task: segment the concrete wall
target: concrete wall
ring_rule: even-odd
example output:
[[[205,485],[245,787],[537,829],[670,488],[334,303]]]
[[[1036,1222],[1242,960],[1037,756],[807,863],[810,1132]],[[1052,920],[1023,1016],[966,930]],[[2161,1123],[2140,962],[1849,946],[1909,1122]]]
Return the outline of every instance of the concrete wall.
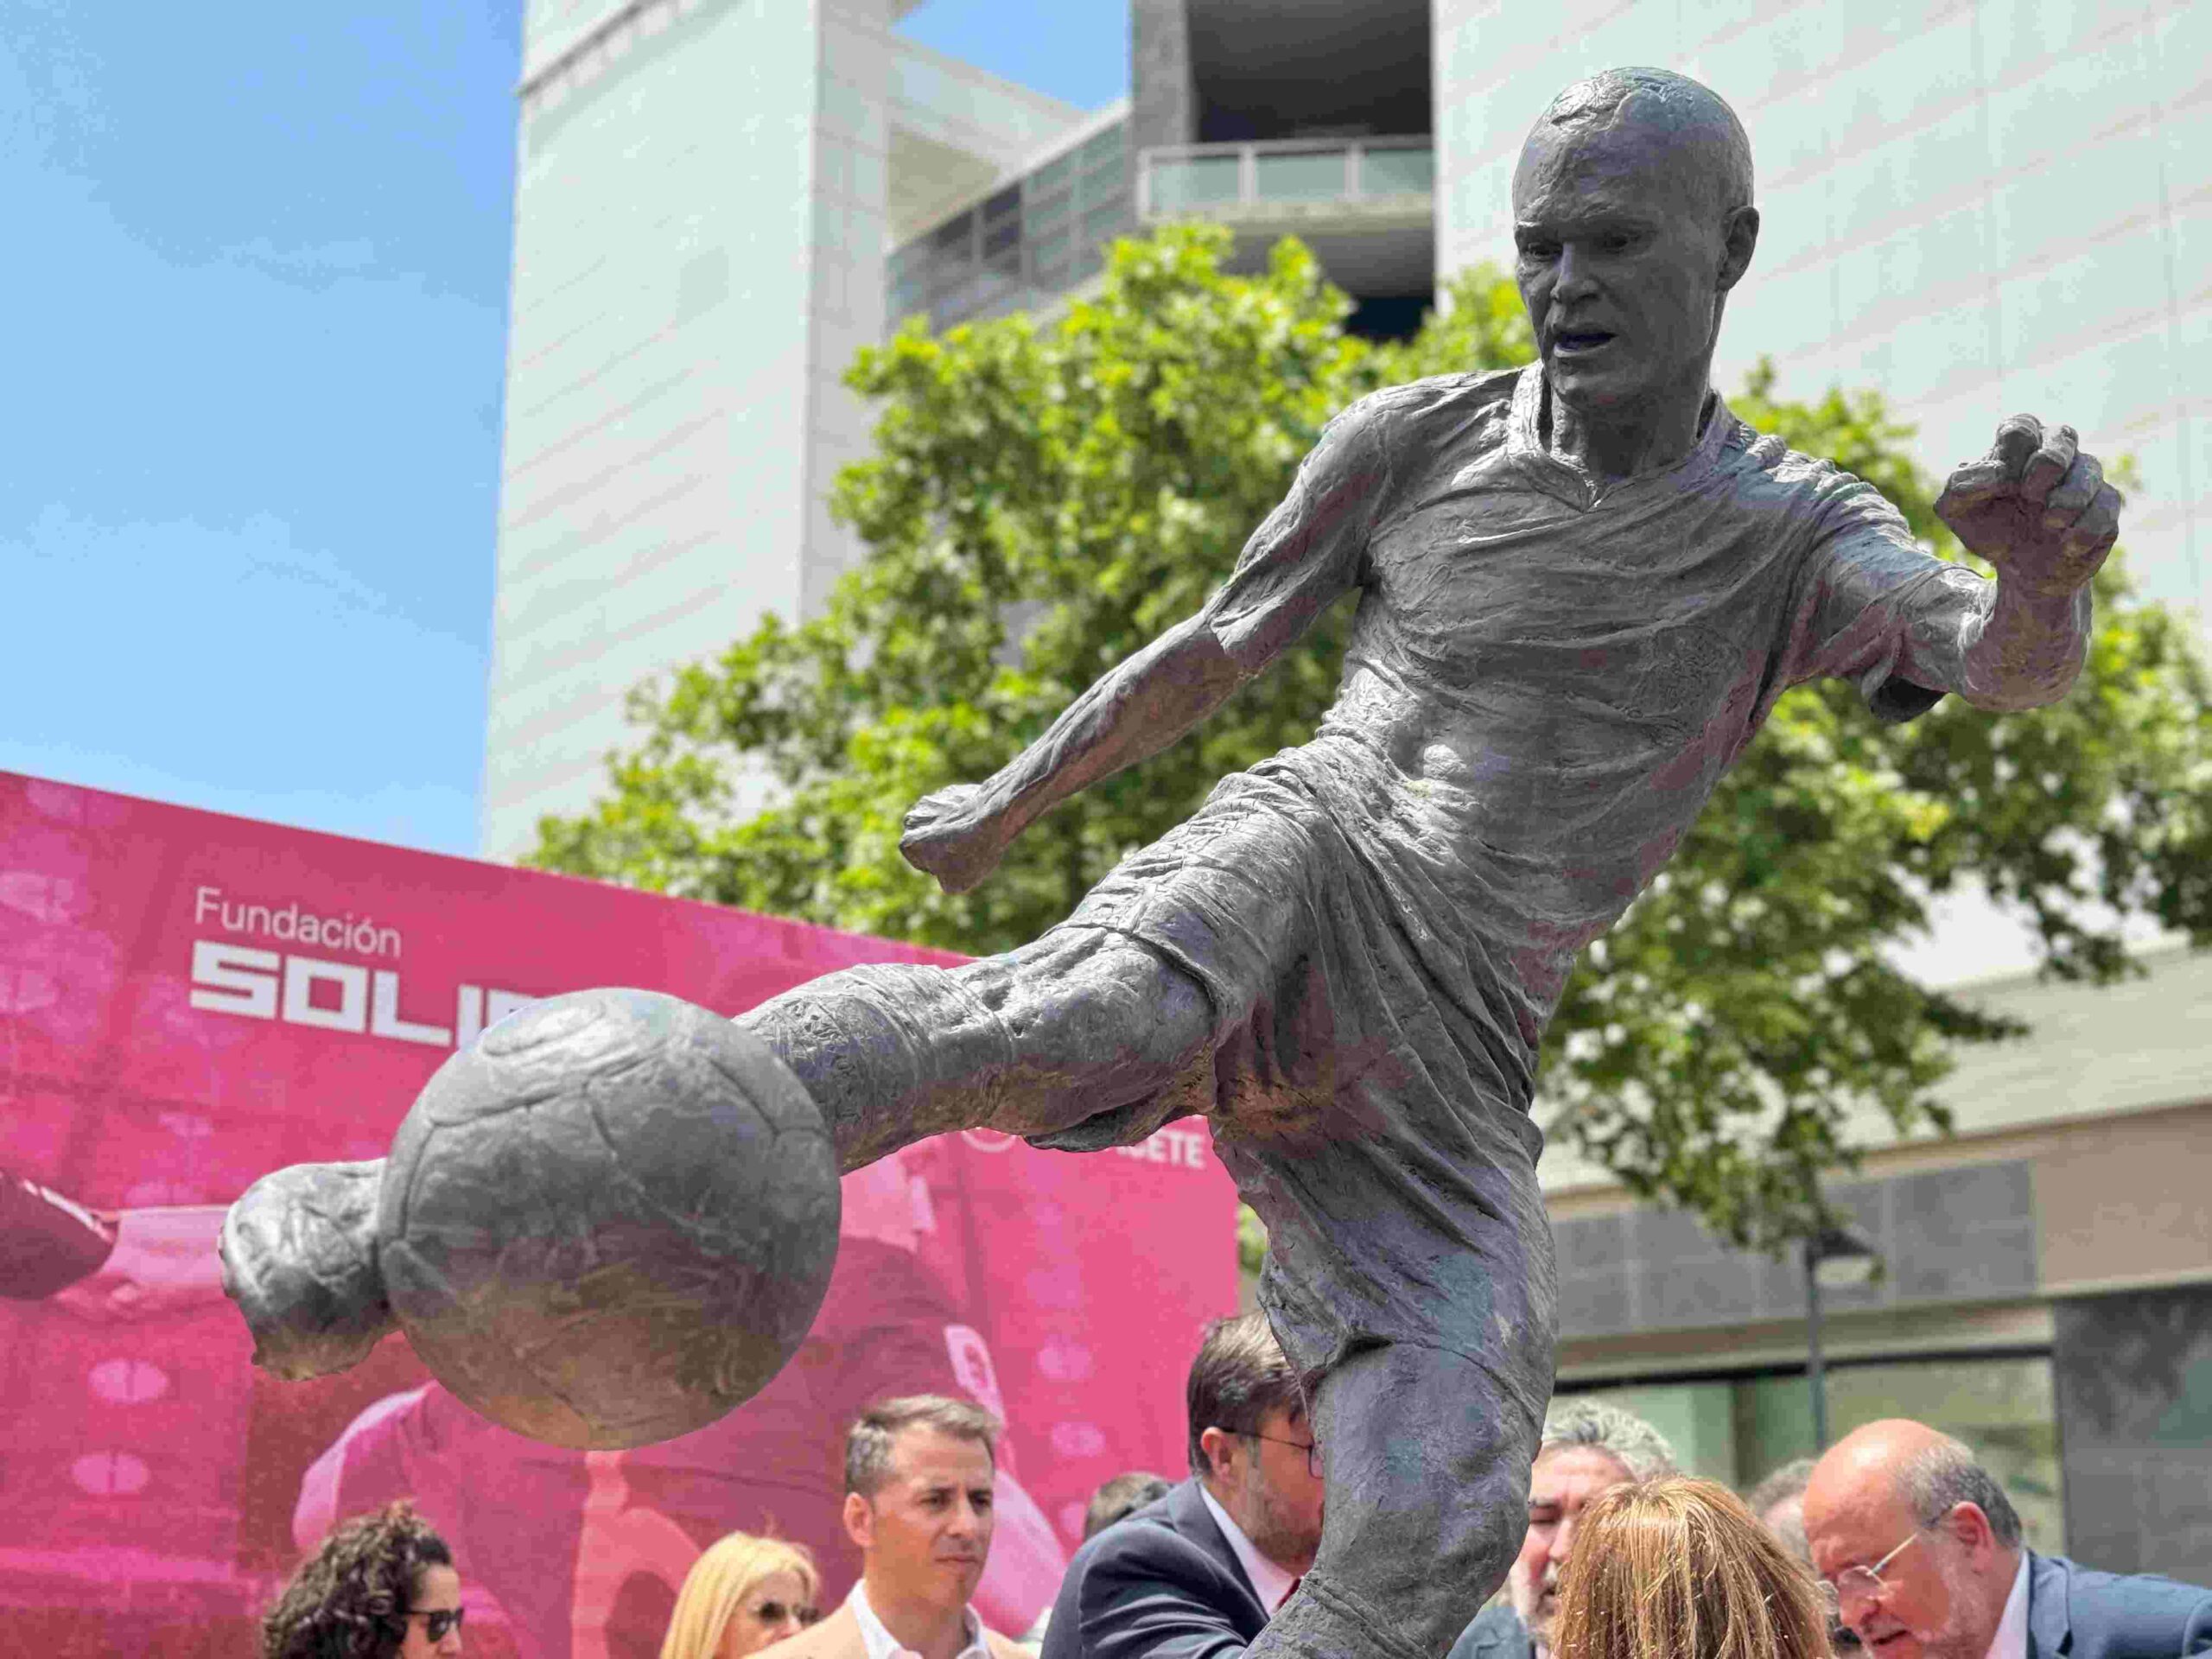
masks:
[[[2101,455],[2135,454],[2143,472],[2125,534],[2134,569],[2154,596],[2206,603],[2212,483],[2202,387],[2212,376],[2212,10],[2177,0],[1872,0],[1868,3],[1580,0],[1541,8],[1485,0],[1436,0],[1440,271],[1510,257],[1508,184],[1520,140],[1554,91],[1585,73],[1620,64],[1649,64],[1694,74],[1730,99],[1754,143],[1764,226],[1758,261],[1729,311],[1716,375],[1726,391],[1763,352],[1775,358],[1784,393],[1815,394],[1831,382],[1880,388],[1920,430],[1922,460],[1939,471],[1985,450],[1999,418],[2018,409],[2073,423]]]
[[[1133,153],[1153,148],[1197,143],[1198,117],[1191,55],[1190,0],[1130,0],[1132,38],[1131,144]]]
[[[2101,1565],[2121,1563],[2202,1584],[2212,1557],[2212,1287],[2118,1294],[2063,1304],[2058,1311],[2053,1357],[2061,1421],[2069,1550],[2084,1561]]]

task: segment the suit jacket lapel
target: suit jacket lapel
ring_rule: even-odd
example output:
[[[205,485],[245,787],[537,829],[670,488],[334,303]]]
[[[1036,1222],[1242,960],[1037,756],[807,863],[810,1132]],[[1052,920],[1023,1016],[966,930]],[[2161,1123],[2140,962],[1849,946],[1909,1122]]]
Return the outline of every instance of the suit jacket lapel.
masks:
[[[2048,1558],[2029,1553],[2028,1637],[2030,1659],[2057,1659],[2069,1651],[2071,1640],[2070,1617],[2069,1607],[2069,1564],[2061,1558]]]
[[[1174,1488],[1165,1501],[1170,1522],[1176,1531],[1204,1551],[1243,1590],[1263,1624],[1267,1620],[1267,1610],[1260,1605],[1258,1597],[1231,1545],[1205,1506],[1197,1479],[1192,1478]]]

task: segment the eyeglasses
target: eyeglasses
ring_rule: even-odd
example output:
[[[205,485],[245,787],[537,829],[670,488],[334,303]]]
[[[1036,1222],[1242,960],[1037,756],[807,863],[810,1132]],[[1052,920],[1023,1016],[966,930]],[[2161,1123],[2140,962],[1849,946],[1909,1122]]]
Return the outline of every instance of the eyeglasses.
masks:
[[[1888,1587],[1879,1573],[1921,1535],[1923,1529],[1918,1529],[1872,1566],[1856,1566],[1846,1569],[1831,1580],[1822,1580],[1822,1590],[1831,1612],[1840,1612],[1847,1603],[1878,1598],[1884,1594]]]
[[[1306,1452],[1309,1475],[1318,1478],[1323,1474],[1318,1442],[1301,1442],[1262,1433],[1255,1431],[1242,1431],[1247,1438],[1297,1447]]]
[[[425,1621],[425,1634],[428,1640],[434,1643],[440,1642],[450,1632],[461,1628],[465,1616],[465,1608],[457,1607],[454,1609],[412,1611],[401,1615],[404,1619],[410,1620],[420,1618]]]

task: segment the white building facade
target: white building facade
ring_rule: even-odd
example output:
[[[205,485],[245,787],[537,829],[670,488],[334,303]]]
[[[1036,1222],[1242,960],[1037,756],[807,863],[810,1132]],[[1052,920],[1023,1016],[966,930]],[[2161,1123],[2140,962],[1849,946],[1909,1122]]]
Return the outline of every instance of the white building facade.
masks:
[[[638,682],[720,652],[771,613],[791,620],[817,609],[853,551],[827,512],[830,480],[868,443],[868,414],[839,381],[855,353],[886,332],[886,254],[896,238],[1083,118],[1083,112],[922,49],[891,32],[907,0],[531,0],[525,21],[501,510],[480,843],[486,856],[512,857],[532,846],[541,816],[582,810],[604,783],[604,754],[626,740],[625,696]]]

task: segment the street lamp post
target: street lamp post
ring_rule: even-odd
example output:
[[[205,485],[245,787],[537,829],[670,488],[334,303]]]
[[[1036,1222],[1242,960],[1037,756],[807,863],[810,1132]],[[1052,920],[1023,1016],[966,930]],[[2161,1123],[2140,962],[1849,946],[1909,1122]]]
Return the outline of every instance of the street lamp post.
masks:
[[[1815,1455],[1826,1449],[1828,1442],[1828,1421],[1826,1399],[1821,1293],[1823,1285],[1840,1287],[1868,1282],[1880,1268],[1880,1258],[1872,1243],[1854,1230],[1833,1225],[1804,1240],[1802,1249],[1807,1306],[1808,1373]]]

